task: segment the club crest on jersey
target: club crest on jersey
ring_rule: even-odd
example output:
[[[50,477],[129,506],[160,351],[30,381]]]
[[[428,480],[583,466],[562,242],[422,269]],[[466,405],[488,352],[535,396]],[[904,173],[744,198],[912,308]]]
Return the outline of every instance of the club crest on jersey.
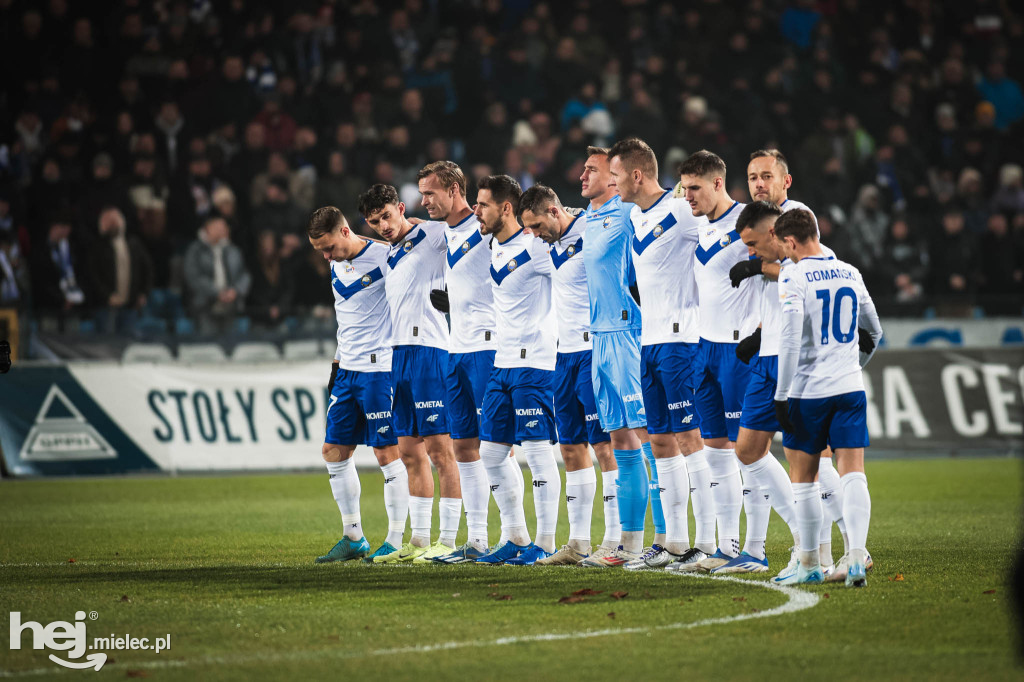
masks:
[[[719,244],[723,247],[724,247],[728,246],[731,242],[731,237],[727,234],[720,239]]]
[[[661,224],[657,224],[654,228],[652,232],[655,238],[659,237],[665,232]]]
[[[467,239],[461,246],[461,252],[466,253],[470,250],[471,246],[471,245]]]
[[[601,226],[605,229],[609,228],[611,224],[611,219],[606,217],[603,221]]]
[[[515,270],[518,264],[517,263],[515,259],[513,258],[508,261],[507,267],[509,271],[510,272]]]
[[[567,249],[566,251],[569,257],[571,257],[575,254],[576,250],[574,245],[570,245]]]
[[[404,252],[410,252],[414,245],[412,241],[410,240],[404,243],[402,248]]]
[[[371,275],[367,274],[362,277],[360,281],[363,288],[369,287],[372,281]]]

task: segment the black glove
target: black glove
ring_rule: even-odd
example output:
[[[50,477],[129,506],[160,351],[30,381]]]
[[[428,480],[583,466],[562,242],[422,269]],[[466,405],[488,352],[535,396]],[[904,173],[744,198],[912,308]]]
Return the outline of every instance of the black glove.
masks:
[[[337,374],[339,370],[339,363],[333,362],[331,368],[330,377],[328,385],[328,392],[331,392],[333,390],[333,386],[336,379]]]
[[[754,276],[762,274],[763,261],[759,258],[755,258],[738,263],[731,268],[729,272],[729,276],[733,287],[738,288],[743,280]]]
[[[795,427],[788,414],[788,400],[780,401],[775,399],[774,404],[776,417],[783,431],[787,432],[791,432],[795,431]]]
[[[641,306],[640,299],[640,294],[638,286],[635,284],[629,285],[629,290],[630,294],[635,301],[638,306]]]
[[[870,354],[875,348],[875,343],[869,332],[861,328],[858,328],[858,339],[859,349],[861,353]]]
[[[430,293],[430,302],[433,307],[440,312],[447,314],[450,312],[450,307],[449,296],[447,290],[432,289]]]
[[[749,364],[754,355],[759,351],[761,344],[761,335],[762,331],[759,326],[754,333],[740,341],[737,345],[735,351],[736,357],[745,364]]]

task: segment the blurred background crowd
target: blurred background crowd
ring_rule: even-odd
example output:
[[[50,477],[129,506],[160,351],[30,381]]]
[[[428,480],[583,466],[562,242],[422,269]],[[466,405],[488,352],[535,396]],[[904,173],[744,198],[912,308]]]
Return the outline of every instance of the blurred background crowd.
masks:
[[[674,185],[676,163],[700,148],[715,151],[727,161],[730,193],[749,202],[744,170],[751,151],[771,145],[786,153],[794,179],[790,195],[815,209],[826,244],[863,271],[884,315],[1021,315],[1024,298],[1024,10],[1008,0],[953,3],[923,0],[694,0],[684,3],[653,0],[359,0],[264,2],[249,0],[128,0],[87,2],[0,0],[0,66],[5,84],[0,99],[0,307],[16,308],[32,324],[72,331],[189,334],[257,329],[298,329],[316,320],[334,324],[326,265],[304,237],[306,215],[315,207],[333,203],[364,231],[355,207],[358,194],[374,181],[397,185],[410,213],[420,214],[414,173],[431,160],[453,159],[473,178],[497,171],[552,186],[567,205],[581,206],[579,178],[585,147],[637,134],[660,155],[664,185]]]

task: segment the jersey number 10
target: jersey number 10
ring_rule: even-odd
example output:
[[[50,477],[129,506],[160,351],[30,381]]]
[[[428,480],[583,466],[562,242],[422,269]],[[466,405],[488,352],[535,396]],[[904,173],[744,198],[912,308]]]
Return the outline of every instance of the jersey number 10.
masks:
[[[831,304],[831,291],[827,289],[817,290],[816,297],[822,301],[821,341],[819,345],[827,345],[829,341],[829,329],[831,325],[832,334],[839,343],[847,343],[854,340],[858,317],[858,302],[857,295],[851,287],[842,287],[837,290],[834,309]],[[843,302],[847,297],[851,302],[851,315],[849,329],[844,332],[840,326],[841,311]]]

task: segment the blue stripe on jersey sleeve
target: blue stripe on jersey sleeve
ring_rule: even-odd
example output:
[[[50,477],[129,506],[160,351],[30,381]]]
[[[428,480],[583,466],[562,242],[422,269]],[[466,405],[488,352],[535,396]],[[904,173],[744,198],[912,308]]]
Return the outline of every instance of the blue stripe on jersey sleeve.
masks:
[[[576,254],[581,252],[583,248],[583,237],[580,237],[575,243],[569,246],[560,255],[553,247],[549,252],[553,263],[556,269],[560,268],[561,266]]]
[[[343,299],[347,300],[360,291],[367,288],[375,282],[383,278],[383,273],[380,267],[364,275],[359,279],[346,286],[341,284],[336,275],[332,278],[332,286]]]
[[[738,232],[736,230],[732,230],[710,248],[706,250],[698,244],[695,254],[698,260],[702,265],[706,265],[716,254],[734,242],[740,239]]]
[[[632,244],[634,251],[638,254],[642,254],[657,238],[676,225],[677,219],[675,215],[670,213],[641,240],[634,236]]]
[[[520,266],[530,261],[531,257],[528,250],[524,250],[519,254],[511,259],[499,270],[495,270],[492,264],[490,268],[490,273],[493,281],[500,286],[506,277],[514,271]]]
[[[411,237],[401,244],[401,247],[393,254],[389,256],[388,261],[389,268],[394,269],[397,264],[400,260],[426,237],[426,232],[421,229],[417,235]]]
[[[447,257],[447,261],[450,268],[453,268],[462,258],[469,251],[482,241],[482,235],[479,231],[475,231],[471,236],[464,241],[462,245],[453,252],[448,252]]]

